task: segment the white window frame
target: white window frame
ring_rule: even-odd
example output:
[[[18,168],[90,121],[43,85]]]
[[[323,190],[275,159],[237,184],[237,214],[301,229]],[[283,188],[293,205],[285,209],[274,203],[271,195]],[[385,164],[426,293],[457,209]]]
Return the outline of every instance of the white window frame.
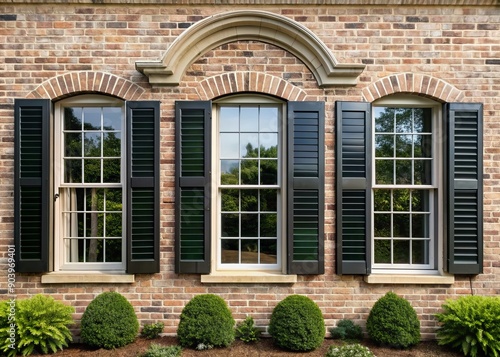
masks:
[[[371,158],[372,176],[371,193],[372,197],[371,214],[371,258],[372,274],[434,274],[438,271],[443,273],[444,259],[444,251],[443,246],[444,226],[438,222],[444,222],[444,210],[443,187],[444,183],[443,158],[443,122],[442,105],[430,99],[413,95],[398,94],[384,97],[372,103],[372,107],[415,108],[428,108],[432,110],[431,116],[432,126],[432,150],[433,156],[431,184],[418,186],[406,185],[376,185],[375,156],[375,124],[372,131],[373,154]],[[397,189],[421,188],[429,191],[429,206],[430,210],[429,227],[431,239],[429,246],[429,264],[425,265],[412,266],[404,264],[375,264],[374,223],[374,189]],[[375,111],[372,109],[372,123],[375,123]]]
[[[126,193],[126,135],[125,102],[116,98],[99,95],[81,95],[59,101],[55,104],[53,134],[54,161],[53,174],[53,183],[55,195],[54,210],[54,271],[105,271],[124,272],[126,267],[126,204],[127,200]],[[64,170],[63,159],[64,151],[62,134],[63,130],[64,108],[69,106],[92,107],[120,107],[122,111],[121,152],[121,175],[119,184],[87,184],[83,183],[71,184],[64,183]],[[67,190],[63,189],[72,187],[79,188],[113,188],[122,187],[122,253],[121,262],[117,262],[107,263],[103,262],[75,263],[69,262],[66,256],[67,248],[63,238],[64,234],[63,229],[63,219],[62,214],[63,208],[64,196]]]
[[[268,96],[255,94],[242,94],[229,96],[213,102],[212,111],[212,138],[214,138],[212,145],[212,197],[217,198],[212,201],[211,212],[212,210],[212,238],[212,258],[213,273],[221,272],[226,273],[231,271],[281,274],[285,274],[286,270],[285,264],[286,260],[286,220],[283,215],[286,210],[286,149],[286,133],[284,129],[286,126],[286,105],[284,102]],[[220,231],[221,223],[221,209],[220,188],[222,187],[219,180],[221,171],[219,153],[220,152],[219,141],[218,112],[220,107],[224,105],[276,105],[279,111],[280,119],[278,123],[278,157],[280,169],[278,173],[278,185],[279,189],[278,198],[279,203],[278,212],[278,217],[279,221],[277,229],[277,264],[221,264],[221,257]],[[237,188],[232,186],[224,186],[224,188]]]

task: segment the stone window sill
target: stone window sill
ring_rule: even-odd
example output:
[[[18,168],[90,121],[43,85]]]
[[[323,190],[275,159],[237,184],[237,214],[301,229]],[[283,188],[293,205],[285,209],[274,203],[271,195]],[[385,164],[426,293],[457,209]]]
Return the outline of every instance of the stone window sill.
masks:
[[[41,276],[41,284],[51,284],[74,283],[84,284],[87,283],[91,284],[96,283],[135,283],[135,275],[122,272],[105,272],[107,273],[99,272],[52,272]]]
[[[372,274],[364,277],[364,282],[371,284],[439,284],[450,285],[455,282],[454,276],[450,275],[417,275],[419,274],[412,275],[390,274]]]
[[[286,284],[292,284],[297,282],[297,275],[287,275],[276,273],[254,272],[248,272],[242,271],[240,272],[218,272],[213,274],[207,275],[201,275],[201,283],[270,283],[277,284],[281,283]]]

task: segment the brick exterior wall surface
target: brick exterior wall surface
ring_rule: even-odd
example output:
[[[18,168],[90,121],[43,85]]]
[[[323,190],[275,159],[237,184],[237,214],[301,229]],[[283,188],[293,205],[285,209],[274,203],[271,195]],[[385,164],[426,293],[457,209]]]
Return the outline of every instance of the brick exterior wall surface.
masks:
[[[243,41],[221,45],[203,54],[190,65],[178,87],[151,88],[146,77],[135,69],[135,61],[151,61],[161,58],[171,43],[191,25],[208,16],[228,11],[248,9],[246,5],[190,6],[114,4],[106,5],[79,4],[35,5],[9,3],[0,6],[0,292],[7,293],[7,245],[13,244],[13,214],[14,98],[45,98],[60,99],[75,93],[101,92],[115,95],[128,100],[161,100],[161,273],[152,275],[137,275],[135,284],[41,284],[39,274],[17,274],[16,292],[20,298],[44,292],[75,307],[78,320],[88,304],[98,293],[115,289],[131,301],[142,324],[162,320],[167,334],[175,334],[180,312],[188,300],[200,293],[216,293],[227,301],[237,321],[251,314],[259,325],[265,326],[276,303],[290,294],[306,294],[321,306],[328,328],[344,317],[363,324],[373,303],[390,289],[411,301],[419,314],[424,338],[433,338],[437,323],[433,316],[445,299],[471,293],[489,295],[500,295],[500,169],[498,164],[500,157],[500,8],[493,6],[337,6],[256,5],[251,8],[277,13],[292,19],[308,28],[322,40],[340,63],[361,63],[366,65],[357,86],[320,89],[308,68],[292,55],[277,47],[255,41]],[[174,101],[209,99],[227,93],[228,73],[233,73],[238,80],[254,85],[256,90],[298,100],[320,100],[326,103],[326,154],[325,275],[299,277],[297,284],[201,284],[199,275],[175,275],[174,269]],[[473,278],[457,276],[453,285],[399,285],[367,284],[358,276],[335,275],[334,106],[336,100],[371,101],[397,91],[422,94],[443,101],[484,102],[484,273]],[[281,89],[273,88],[271,78],[277,78],[284,83]]]

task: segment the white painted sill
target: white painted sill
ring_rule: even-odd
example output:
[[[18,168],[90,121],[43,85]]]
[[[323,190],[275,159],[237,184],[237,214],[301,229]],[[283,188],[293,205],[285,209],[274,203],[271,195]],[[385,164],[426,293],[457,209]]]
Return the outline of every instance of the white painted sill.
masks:
[[[135,274],[127,274],[123,272],[105,272],[107,273],[99,272],[50,272],[52,273],[45,274],[41,276],[41,283],[44,284],[80,283],[124,283],[129,284],[135,282]]]
[[[450,285],[454,284],[455,280],[453,275],[412,275],[390,274],[372,274],[364,277],[364,282],[371,284],[436,284]]]
[[[297,282],[297,275],[288,275],[276,273],[256,272],[249,272],[242,271],[240,272],[219,272],[207,275],[201,275],[201,283],[268,283],[279,284],[281,283],[286,284],[292,284]]]

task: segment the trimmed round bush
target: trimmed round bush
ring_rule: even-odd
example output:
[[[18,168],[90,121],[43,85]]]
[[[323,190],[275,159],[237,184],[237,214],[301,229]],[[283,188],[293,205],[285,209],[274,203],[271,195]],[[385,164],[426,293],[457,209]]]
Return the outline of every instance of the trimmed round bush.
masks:
[[[279,347],[293,351],[311,351],[319,347],[323,343],[325,335],[325,328],[323,315],[317,304],[308,297],[299,295],[290,295],[279,303],[274,309],[271,316],[269,328],[269,332],[275,344]]]
[[[96,297],[87,307],[81,319],[81,338],[84,343],[94,347],[100,348],[111,349],[124,346],[134,341],[139,331],[139,324],[136,315],[132,306],[128,300],[120,294],[116,292],[104,292]]]
[[[195,297],[188,302],[182,311],[180,317],[180,321],[178,326],[177,335],[179,342],[182,347],[205,349],[215,347],[228,347],[235,339],[235,332],[234,328],[235,322],[229,309],[225,301],[219,296],[212,294],[202,294]]]
[[[408,301],[392,292],[389,292],[377,301],[372,308],[368,317],[366,326],[369,337],[377,344],[403,349],[420,343],[420,323],[415,311]]]

